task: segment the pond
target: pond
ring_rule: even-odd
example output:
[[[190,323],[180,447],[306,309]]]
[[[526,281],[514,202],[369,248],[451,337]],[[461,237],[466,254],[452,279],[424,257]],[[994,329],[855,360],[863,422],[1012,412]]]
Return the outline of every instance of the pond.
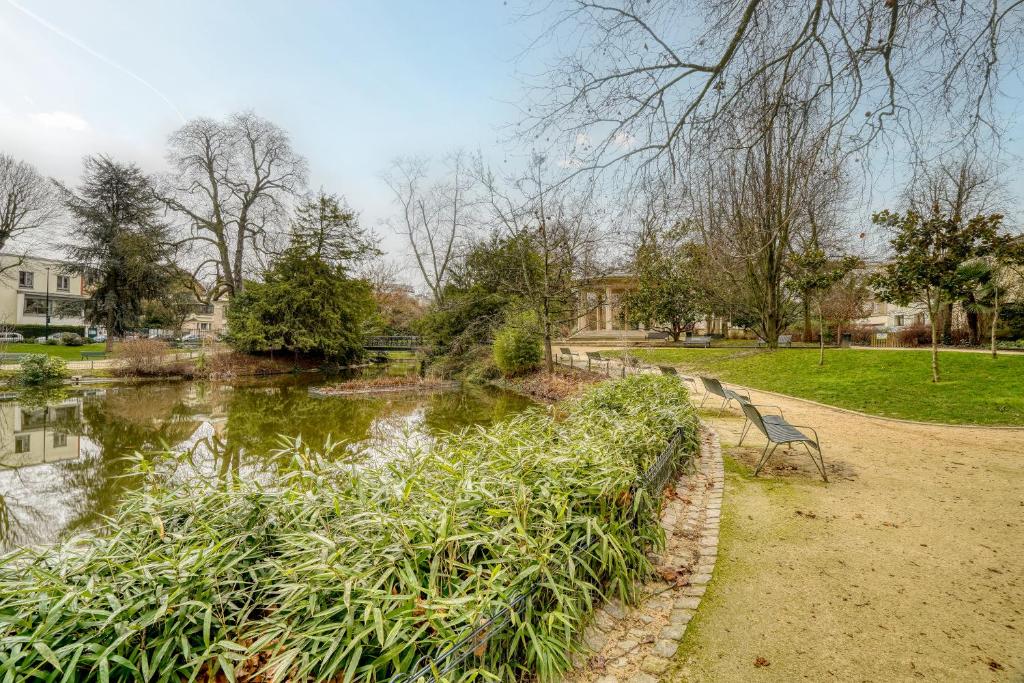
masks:
[[[5,551],[24,545],[54,543],[59,537],[90,529],[113,510],[125,492],[139,485],[128,457],[135,453],[168,450],[185,454],[203,476],[235,477],[256,476],[272,478],[287,458],[274,452],[282,448],[280,435],[298,436],[315,451],[332,442],[340,442],[340,448],[381,452],[397,440],[425,439],[472,424],[486,424],[526,409],[534,403],[522,396],[490,387],[464,387],[433,392],[404,392],[338,397],[315,397],[308,388],[332,383],[321,376],[305,375],[243,380],[232,382],[162,382],[70,391],[38,396],[24,395],[0,403],[0,550]]]

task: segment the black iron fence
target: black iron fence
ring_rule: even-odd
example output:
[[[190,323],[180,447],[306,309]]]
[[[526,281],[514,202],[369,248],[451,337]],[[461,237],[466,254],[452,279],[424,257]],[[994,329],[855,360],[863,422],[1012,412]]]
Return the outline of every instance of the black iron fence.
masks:
[[[429,656],[420,661],[416,669],[408,674],[399,673],[392,677],[391,683],[439,683],[449,680],[447,676],[456,670],[476,653],[486,651],[487,643],[520,617],[526,609],[529,600],[541,587],[535,583],[532,587],[517,595],[506,605],[471,629],[453,645],[433,656]],[[664,488],[682,468],[693,470],[695,463],[695,457],[699,450],[699,421],[696,415],[690,415],[674,432],[663,450],[652,464],[638,478],[633,490],[634,496],[639,496],[638,516],[651,513],[652,508],[656,508]],[[574,556],[586,553],[598,540],[595,536],[588,540],[583,538],[573,551]]]

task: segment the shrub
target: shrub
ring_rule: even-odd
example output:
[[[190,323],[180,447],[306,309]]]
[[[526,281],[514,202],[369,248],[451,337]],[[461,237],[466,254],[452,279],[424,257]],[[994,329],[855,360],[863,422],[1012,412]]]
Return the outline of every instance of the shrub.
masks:
[[[15,376],[16,383],[25,386],[38,386],[60,382],[69,377],[65,361],[60,358],[44,354],[32,354],[22,362]]]
[[[931,325],[923,323],[917,323],[906,327],[896,333],[899,341],[902,345],[914,347],[931,345]]]
[[[62,344],[62,335],[55,337],[47,337],[45,344],[54,346]]]
[[[513,376],[523,374],[539,367],[542,359],[541,337],[536,330],[536,324],[528,315],[512,316],[495,336],[493,347],[494,362],[504,376]]]
[[[268,487],[256,477],[226,480],[184,476],[168,468],[175,460],[141,462],[143,471],[164,473],[128,496],[108,522],[110,534],[87,537],[48,551],[28,549],[0,567],[0,655],[27,682],[56,680],[55,669],[68,680],[138,681],[140,671],[167,672],[170,679],[259,681],[270,680],[339,680],[386,681],[452,645],[518,596],[526,596],[514,626],[493,631],[455,680],[549,680],[568,668],[581,630],[602,598],[635,599],[638,582],[652,571],[647,553],[664,543],[656,503],[635,486],[638,474],[655,461],[678,424],[687,424],[685,452],[696,448],[696,421],[679,378],[643,375],[603,384],[560,406],[559,419],[541,408],[486,428],[473,428],[424,443],[405,443],[380,467],[353,467],[344,445],[319,455],[297,441],[284,451],[296,468]]]
[[[61,339],[64,345],[74,347],[85,345],[85,338],[80,335],[72,333],[65,333]]]
[[[41,325],[15,325],[11,327],[11,331],[20,333],[24,336],[26,340],[34,340],[35,338],[63,332],[80,334],[83,330],[83,326],[52,325],[48,326],[40,324]]]
[[[173,369],[165,365],[169,348],[166,342],[154,339],[139,338],[122,342],[118,347],[117,356],[122,361],[117,370],[118,374],[133,376],[164,376],[168,374],[174,374]]]

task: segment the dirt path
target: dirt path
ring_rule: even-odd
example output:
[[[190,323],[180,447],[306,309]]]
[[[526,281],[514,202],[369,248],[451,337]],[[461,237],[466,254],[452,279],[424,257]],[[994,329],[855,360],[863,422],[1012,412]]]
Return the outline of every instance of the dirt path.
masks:
[[[741,422],[734,409],[727,418],[709,418],[721,436],[727,475],[720,555],[713,582],[667,680],[724,681],[902,681],[1024,681],[1024,432],[895,423],[753,392],[757,402],[780,404],[790,422],[815,426],[820,433],[832,483],[822,484],[805,452],[778,450],[766,472],[752,480],[751,468],[764,443],[759,434],[736,448]]]

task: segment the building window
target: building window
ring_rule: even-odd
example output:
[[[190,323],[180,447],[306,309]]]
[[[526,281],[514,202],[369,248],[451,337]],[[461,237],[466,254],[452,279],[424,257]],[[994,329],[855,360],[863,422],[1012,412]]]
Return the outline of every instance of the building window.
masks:
[[[895,326],[900,327],[905,325],[905,315],[895,315],[894,318]]]
[[[57,291],[70,292],[70,276],[66,275],[56,275],[56,287]]]
[[[66,432],[53,432],[53,447],[56,448],[66,447],[68,442],[68,436]]]
[[[23,313],[27,315],[35,315],[42,316],[46,314],[46,298],[39,296],[25,296]]]
[[[82,301],[76,300],[57,299],[51,301],[51,306],[52,314],[58,318],[81,318],[84,310]]]
[[[198,323],[198,329],[201,331],[209,331],[210,329],[210,323],[203,322],[199,322],[201,323]]]
[[[14,451],[16,454],[27,453],[30,449],[30,435],[27,434],[23,435],[15,435],[15,447]]]
[[[30,271],[19,271],[19,287],[21,288],[32,289],[34,281],[34,273]]]

